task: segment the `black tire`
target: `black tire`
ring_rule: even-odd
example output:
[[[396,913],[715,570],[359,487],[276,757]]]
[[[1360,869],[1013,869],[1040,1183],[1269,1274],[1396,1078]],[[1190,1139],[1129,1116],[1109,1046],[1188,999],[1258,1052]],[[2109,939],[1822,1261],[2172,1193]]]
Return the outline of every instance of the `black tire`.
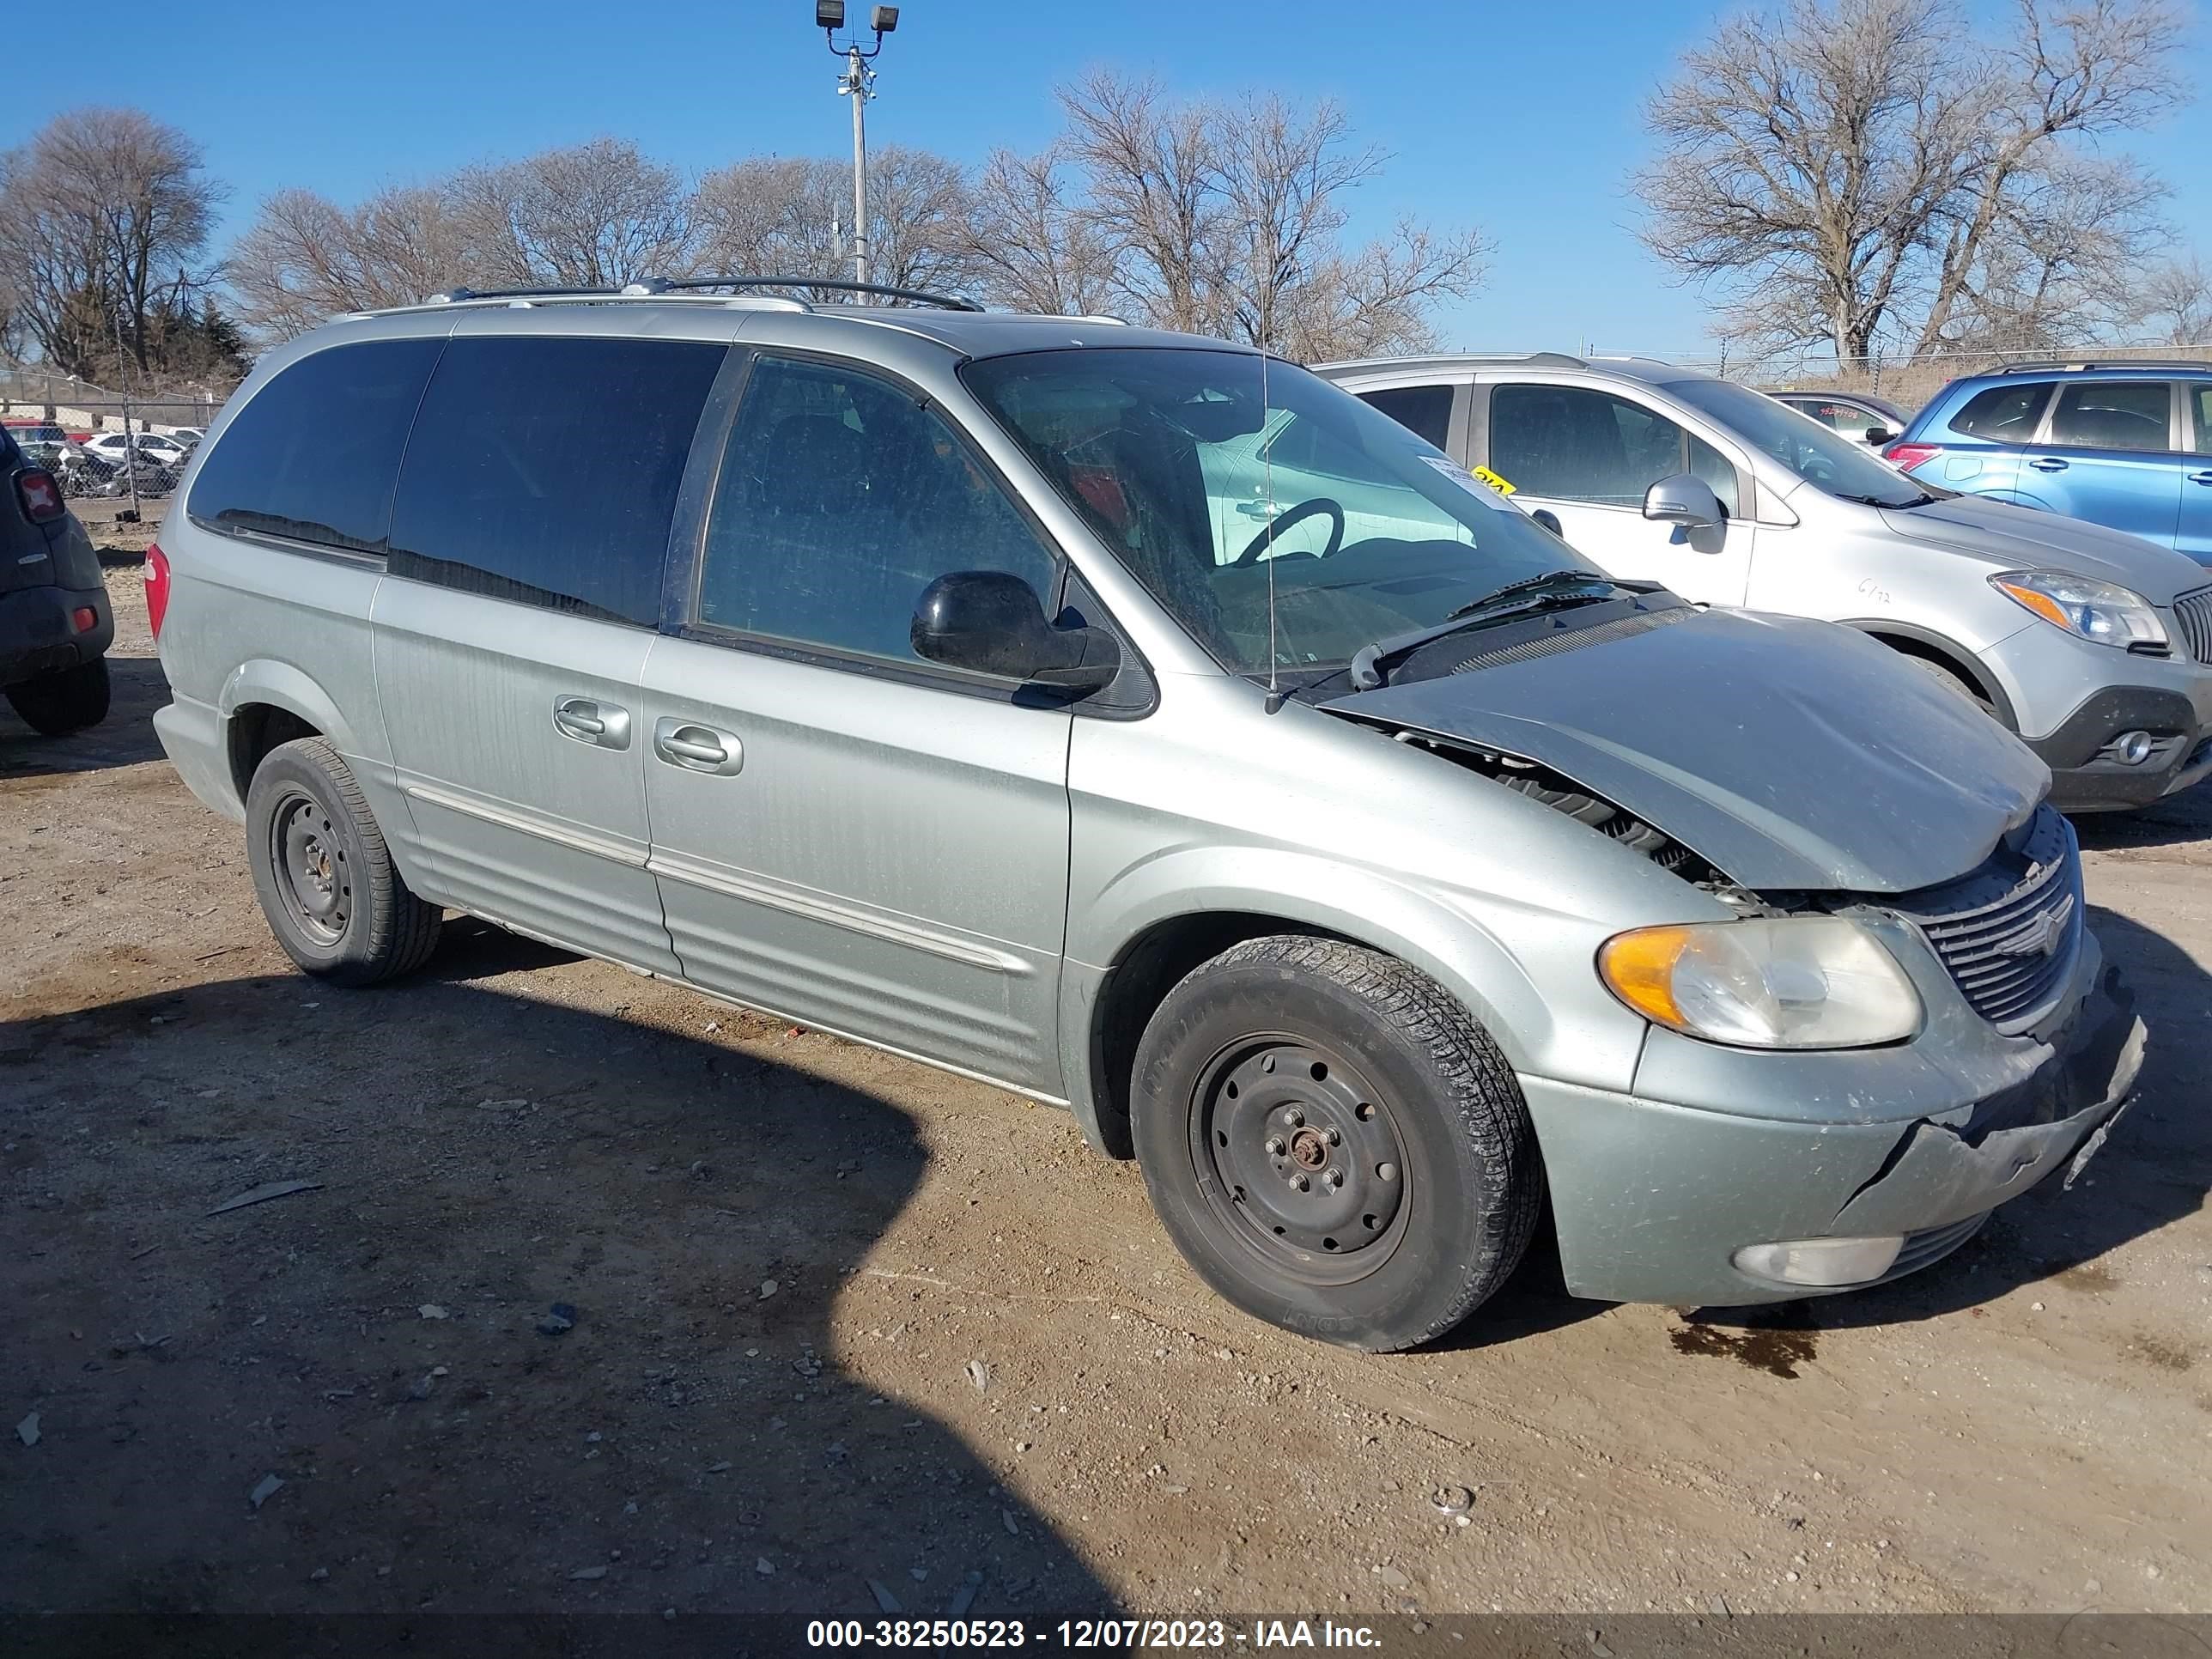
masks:
[[[110,711],[111,682],[107,663],[104,657],[64,670],[52,672],[8,688],[5,696],[18,715],[41,735],[62,736],[100,723]]]
[[[279,944],[303,970],[343,986],[367,986],[410,972],[430,957],[438,939],[443,912],[413,895],[398,872],[357,783],[335,750],[319,737],[295,739],[272,749],[256,769],[246,800],[249,860],[258,897]]]
[[[1935,681],[1971,702],[1992,719],[1998,718],[1995,703],[1960,672],[1946,664],[1917,653],[1904,653],[1909,660]]]
[[[1217,1291],[1251,1315],[1297,1334],[1370,1352],[1403,1350],[1446,1334],[1498,1289],[1522,1259],[1537,1223],[1542,1194],[1540,1161],[1525,1104],[1506,1058],[1468,1012],[1425,975],[1389,957],[1342,941],[1282,935],[1242,943],[1195,969],[1170,991],[1150,1020],[1136,1055],[1132,1090],[1133,1140],[1156,1211],[1183,1257]]]

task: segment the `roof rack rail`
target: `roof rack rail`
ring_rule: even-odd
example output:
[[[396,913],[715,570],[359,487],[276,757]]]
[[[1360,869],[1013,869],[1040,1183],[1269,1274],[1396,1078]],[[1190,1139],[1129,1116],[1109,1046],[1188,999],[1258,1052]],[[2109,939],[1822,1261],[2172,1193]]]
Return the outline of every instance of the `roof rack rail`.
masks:
[[[596,295],[616,296],[625,291],[613,287],[578,287],[559,286],[519,287],[478,290],[458,285],[453,288],[432,294],[427,302],[433,305],[461,303],[465,301],[501,299]]]
[[[2105,371],[2131,369],[2212,374],[2212,360],[2160,360],[2148,358],[2131,360],[2052,360],[2003,364],[1995,372],[2003,374],[2063,371]]]
[[[980,313],[983,307],[968,300],[887,284],[815,276],[713,276],[676,279],[647,278],[628,285],[623,293],[653,293],[721,288],[778,287],[822,289],[886,297],[961,312]]]

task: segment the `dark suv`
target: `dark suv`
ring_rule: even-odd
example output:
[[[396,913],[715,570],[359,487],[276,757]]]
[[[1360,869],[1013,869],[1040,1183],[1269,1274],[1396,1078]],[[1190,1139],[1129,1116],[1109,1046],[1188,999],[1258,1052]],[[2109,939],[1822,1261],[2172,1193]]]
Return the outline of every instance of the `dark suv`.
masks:
[[[111,694],[104,653],[113,637],[113,617],[95,550],[82,526],[67,509],[61,485],[52,474],[25,456],[9,431],[0,428],[0,688],[21,719],[44,735],[58,735],[96,723],[106,715]]]
[[[2076,363],[2025,365],[1953,381],[1926,405],[1884,455],[1893,465],[1929,484],[2061,514],[2132,533],[2212,564],[2212,363]]]

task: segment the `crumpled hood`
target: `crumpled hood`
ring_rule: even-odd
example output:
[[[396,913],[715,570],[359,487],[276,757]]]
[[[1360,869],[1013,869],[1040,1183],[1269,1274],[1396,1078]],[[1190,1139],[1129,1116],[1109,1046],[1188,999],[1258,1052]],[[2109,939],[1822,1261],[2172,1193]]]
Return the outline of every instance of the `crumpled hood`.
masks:
[[[1389,729],[1404,728],[1537,762],[1676,838],[1747,889],[1905,892],[1954,878],[1976,867],[2047,792],[2050,773],[2031,750],[1966,702],[1871,639],[1838,625],[1773,615],[1718,610],[1689,613],[1631,635],[1352,695],[1322,705],[1331,713]]]
[[[2053,568],[2130,588],[2157,605],[2168,605],[2178,594],[2212,584],[2212,573],[2192,558],[2128,533],[2048,512],[1969,495],[1962,495],[1915,508],[1882,510],[1883,520],[1899,535],[1977,556],[1989,562],[1993,568]]]

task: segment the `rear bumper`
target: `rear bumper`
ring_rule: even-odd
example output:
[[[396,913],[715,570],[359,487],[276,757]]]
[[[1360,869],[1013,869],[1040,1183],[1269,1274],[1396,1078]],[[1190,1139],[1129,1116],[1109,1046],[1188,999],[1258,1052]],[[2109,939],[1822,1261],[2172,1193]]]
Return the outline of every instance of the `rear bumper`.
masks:
[[[1741,1272],[1732,1258],[1745,1245],[1816,1238],[1904,1235],[1903,1250],[1875,1284],[1931,1264],[1970,1237],[1992,1208],[2025,1193],[2068,1162],[2123,1106],[2140,1068],[2144,1030],[2118,973],[2100,960],[2073,1016],[2039,1041],[2016,1040],[2027,1063],[1990,1070],[1979,1097],[1913,1115],[1905,1085],[1882,1121],[1837,1122],[1742,1116],[1525,1077],[1522,1081],[1543,1152],[1567,1288],[1578,1297],[1687,1305],[1739,1305],[1790,1300],[1863,1286],[1783,1285]],[[1744,1054],[1744,1077],[1757,1078],[1763,1056]],[[1899,1079],[1912,1075],[1899,1048]]]
[[[112,608],[105,588],[81,590],[44,585],[0,593],[0,686],[11,685],[49,672],[72,667],[100,657],[113,640],[114,624]],[[75,621],[76,611],[91,609],[95,618],[93,627],[80,630]]]
[[[225,726],[219,711],[213,706],[173,692],[173,702],[154,712],[153,723],[164,750],[188,788],[204,805],[235,821],[243,822],[246,811],[231,775]]]

